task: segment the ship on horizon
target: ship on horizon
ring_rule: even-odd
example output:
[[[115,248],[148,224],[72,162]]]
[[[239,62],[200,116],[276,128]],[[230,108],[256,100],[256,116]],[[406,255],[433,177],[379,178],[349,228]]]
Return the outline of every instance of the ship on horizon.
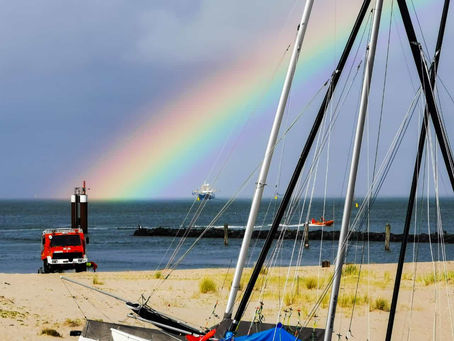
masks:
[[[192,193],[195,196],[197,196],[197,200],[210,200],[215,198],[215,191],[208,183],[204,182],[199,189],[194,190]]]

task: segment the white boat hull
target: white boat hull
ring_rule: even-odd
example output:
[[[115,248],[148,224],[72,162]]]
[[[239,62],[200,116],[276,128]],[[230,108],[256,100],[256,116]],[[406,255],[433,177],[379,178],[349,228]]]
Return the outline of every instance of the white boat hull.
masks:
[[[114,341],[149,341],[149,339],[146,339],[133,335],[117,329],[111,328],[112,337]]]

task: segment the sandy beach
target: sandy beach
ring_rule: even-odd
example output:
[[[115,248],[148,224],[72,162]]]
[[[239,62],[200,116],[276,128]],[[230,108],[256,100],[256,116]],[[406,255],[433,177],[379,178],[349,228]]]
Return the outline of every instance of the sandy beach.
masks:
[[[69,335],[71,330],[82,330],[85,318],[148,327],[152,326],[128,317],[129,312],[123,302],[61,279],[61,275],[134,302],[150,295],[149,305],[156,309],[191,323],[195,326],[208,327],[217,323],[223,314],[233,273],[232,269],[175,270],[167,280],[162,280],[167,273],[154,271],[47,274],[0,274],[1,340],[33,340],[78,339]],[[453,340],[452,320],[454,313],[454,262],[442,263],[409,263],[405,265],[394,330],[393,339],[426,340]],[[394,281],[396,264],[372,264],[368,265],[347,265],[344,270],[334,331],[351,340],[384,340]],[[276,321],[280,312],[280,320],[290,325],[305,324],[307,317],[334,268],[312,267],[295,268],[273,268],[264,272],[243,319],[250,320],[254,318],[259,302],[263,302],[263,314],[265,322],[271,323]],[[324,328],[328,302],[326,297],[321,302],[316,318],[308,322],[306,326]],[[439,276],[435,277],[433,271],[436,266]],[[48,335],[57,332],[61,337]],[[250,274],[248,269],[245,278]]]

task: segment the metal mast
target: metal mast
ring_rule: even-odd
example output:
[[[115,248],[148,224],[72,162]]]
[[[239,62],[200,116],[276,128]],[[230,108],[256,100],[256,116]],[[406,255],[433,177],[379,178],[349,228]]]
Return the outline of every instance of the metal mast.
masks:
[[[252,203],[238,260],[224,316],[224,319],[231,319],[233,307],[239,289],[241,277],[246,260],[249,246],[253,230],[258,212],[272,157],[280,126],[285,109],[291,85],[294,75],[296,67],[311,11],[314,0],[307,0],[304,9],[300,24],[299,23],[297,35],[284,84],[267,146],[256,187]]]
[[[381,15],[383,0],[377,0],[375,10],[371,36],[366,59],[365,71],[362,90],[361,101],[357,125],[353,152],[348,185],[345,201],[338,249],[329,309],[326,325],[324,339],[326,341],[331,340],[333,329],[339,289],[345,253],[346,244],[346,240],[350,219],[351,209],[355,187],[358,166],[365,119],[367,111],[370,85],[372,74]]]
[[[394,286],[393,294],[388,323],[386,337],[387,341],[391,340],[396,310],[405,255],[411,220],[414,204],[421,162],[422,160],[427,129],[430,115],[428,106],[426,106],[422,125],[419,138],[418,149],[414,167],[412,182],[407,209],[406,218],[404,228],[403,236]],[[430,92],[434,87],[445,29],[450,0],[445,0],[437,40],[434,57],[430,70]],[[411,21],[408,12],[404,7],[401,11],[404,22],[407,21],[407,34],[410,42],[417,43],[415,34],[411,27]],[[444,142],[440,137],[444,134],[443,130],[436,135],[441,146]],[[446,167],[449,174],[452,180],[452,168]],[[450,153],[449,145],[444,148]],[[416,65],[419,70],[418,64]],[[415,63],[417,62],[415,58]]]
[[[257,261],[252,274],[240,303],[233,322],[229,328],[231,331],[235,330],[241,319],[249,299],[273,240],[289,202],[301,172],[303,168],[321,124],[335,89],[343,70],[353,45],[370,3],[370,0],[364,0],[342,54],[336,68],[332,74],[331,80],[312,127],[294,171],[283,198],[268,234],[260,255]]]

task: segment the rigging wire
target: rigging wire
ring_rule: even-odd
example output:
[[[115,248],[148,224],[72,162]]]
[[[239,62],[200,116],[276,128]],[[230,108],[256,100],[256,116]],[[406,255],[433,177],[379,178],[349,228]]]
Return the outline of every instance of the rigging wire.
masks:
[[[174,244],[180,232],[184,227],[185,223],[189,216],[192,211],[193,208],[197,201],[195,197],[182,222],[179,226],[179,227],[172,240],[168,247],[167,247],[165,252],[161,258],[160,261],[155,269],[155,271],[161,269],[161,265],[167,257],[168,254],[173,247]],[[164,268],[168,267],[166,265]]]
[[[441,261],[443,265],[443,271],[441,274],[437,269],[437,264],[433,260],[435,284],[435,300],[441,303],[439,297],[441,294],[437,287],[438,285],[438,280],[441,275],[445,278],[447,301],[450,323],[452,337],[454,337],[454,325],[452,315],[452,310],[450,297],[448,288],[446,262],[447,262],[444,239],[444,232],[442,226],[442,221],[440,208],[439,195],[438,170],[437,154],[436,152],[437,140],[433,141],[432,135],[429,130],[428,149],[430,152],[435,195],[436,213],[436,229],[438,254],[437,261]],[[430,225],[429,228],[429,242],[431,237]],[[431,252],[432,255],[432,248]]]
[[[429,50],[427,46],[426,39],[425,41],[424,33],[422,29],[418,14],[413,0],[411,0],[410,3],[416,19],[417,25],[418,27],[422,38],[421,38],[423,42],[426,55],[427,54],[429,54]]]
[[[412,324],[412,318],[414,309],[416,288],[416,283],[418,267],[418,263],[420,247],[419,243],[413,243],[413,276],[412,291],[410,297],[410,310],[408,316],[407,323],[408,325],[407,340],[411,340]],[[423,200],[424,194],[424,190],[426,187],[426,178],[423,173],[419,197],[417,191],[415,194],[415,211],[413,215],[414,217],[414,225],[413,234],[414,240],[416,240],[416,236],[420,234],[422,226],[424,210]],[[421,100],[420,103],[420,115],[418,115],[419,120],[417,126],[417,127],[421,127],[424,121],[423,117],[425,110],[425,101]],[[423,165],[422,166],[423,171],[427,170],[426,169],[426,164],[427,158],[422,158]],[[428,127],[426,123],[425,128],[427,132]],[[415,142],[415,148],[418,144],[418,141]],[[424,152],[427,153],[427,148]],[[404,337],[404,334],[401,336]]]
[[[162,278],[162,281],[165,281],[186,256],[195,246],[206,233],[209,230],[213,228],[214,224],[218,220],[231,204],[238,196],[249,182],[253,176],[260,166],[260,162],[255,168],[243,182],[235,193],[227,202],[216,215],[196,239],[182,255],[172,264],[167,268],[168,274]],[[276,147],[282,140],[292,129],[302,116],[308,109],[326,85],[326,82],[318,89],[314,95],[285,131],[282,135],[277,141],[273,147],[273,152]],[[156,287],[153,291],[153,293],[156,291]],[[158,286],[162,285],[160,283]]]
[[[410,70],[410,63],[407,61],[412,59],[409,57],[406,51],[408,51],[408,48],[404,48],[404,45],[401,33],[398,26],[397,25],[396,21],[394,21],[394,25],[396,26],[395,32],[397,33],[401,53],[406,66],[407,74],[409,77],[413,92],[417,91],[418,87],[415,83],[413,74]]]
[[[435,279],[434,284],[434,298],[435,304],[433,324],[433,339],[436,340],[437,310],[437,277],[436,265],[435,262],[431,237],[430,216],[430,178],[429,163],[429,159],[431,152],[430,146],[429,145],[431,137],[431,129],[427,129],[428,140],[426,138],[426,160],[425,165],[427,169],[425,170],[427,178],[426,195],[426,219],[427,227],[429,242],[429,247],[431,259],[432,267],[432,273]]]
[[[375,151],[372,174],[372,183],[375,177],[378,157],[378,147],[379,149],[381,131],[384,107],[387,79],[389,60],[389,55],[392,27],[394,8],[394,1],[391,1],[391,5],[387,39],[384,76],[382,90],[381,99],[379,120],[376,143],[375,146]],[[351,329],[353,321],[354,312],[357,300],[362,269],[362,267],[364,260],[364,253],[366,246],[366,240],[367,244],[368,256],[370,252],[369,243],[370,217],[370,198],[368,198],[367,201],[367,240],[363,239],[362,247],[361,260],[358,272],[357,280],[350,318],[348,331],[351,335]],[[369,151],[370,122],[369,115],[367,120],[368,128],[367,142],[368,146],[367,151]],[[370,324],[368,321],[368,335],[370,332]],[[368,170],[367,174],[369,179],[369,163],[367,163]],[[368,182],[370,186],[370,180]]]
[[[411,118],[414,112],[415,106],[419,101],[421,90],[419,90],[416,94],[391,144],[385,156],[381,166],[377,172],[377,176],[367,194],[366,197],[371,196],[372,200],[371,201],[373,205],[377,194],[389,170],[391,164],[401,143],[403,136],[407,129]],[[321,304],[324,297],[326,295],[332,284],[334,273],[330,278],[320,297],[316,302],[311,310],[310,310],[306,319],[302,324],[302,328],[306,327],[315,314]],[[353,232],[357,230],[362,214],[364,210],[364,200],[359,209],[359,211],[352,224],[349,232],[348,232],[346,240],[348,240]],[[340,246],[344,248],[348,245],[344,244]]]
[[[182,228],[184,228],[185,221],[186,221],[194,206],[198,199],[194,199],[194,200],[182,223],[180,225],[171,243],[168,247],[157,267],[156,270],[158,270],[172,247]],[[268,86],[264,87],[263,94],[270,89],[273,81],[276,77],[279,70],[290,48],[291,44],[289,44],[282,54],[268,82]],[[237,143],[235,143],[228,154],[216,175],[214,179],[213,185],[216,184],[222,172],[226,167],[227,164],[231,157],[233,150]],[[169,266],[176,256],[181,248],[183,243],[181,237],[177,246],[166,265],[165,269],[169,267]],[[199,206],[192,220],[195,224],[202,211],[202,208],[206,205],[206,201],[202,207]],[[227,138],[224,144],[220,153],[218,153],[218,159],[225,147],[229,138]],[[189,223],[189,229],[185,230],[185,236],[189,232],[188,230],[192,227],[193,223]],[[248,116],[246,123],[249,121],[252,116],[253,112],[251,112]],[[217,161],[213,165],[209,173],[209,175],[214,171],[214,167]],[[288,17],[291,12],[289,11],[287,18],[288,22]],[[231,131],[230,136],[233,135]]]
[[[283,245],[284,237],[288,227],[291,222],[292,213],[297,204],[297,199],[300,195],[294,195],[285,216],[284,219],[281,230],[271,256],[268,260],[265,268],[269,269],[274,268],[277,263],[278,256],[281,252]],[[291,254],[291,258],[287,272],[287,276],[285,281],[283,294],[281,299],[279,299],[280,303],[278,311],[277,319],[279,320],[281,316],[282,307],[288,282],[290,266],[292,265],[296,243],[298,239],[299,231],[301,224],[301,218],[297,226],[297,235],[294,242],[293,250]],[[262,286],[260,294],[259,301],[262,302],[264,293],[266,287],[267,279]],[[317,146],[319,145],[320,141],[320,135],[318,135]],[[316,172],[311,172],[311,174],[316,174]],[[308,189],[308,185],[306,188]]]
[[[319,148],[314,154],[314,159],[310,167],[308,175],[304,181],[298,180],[299,186],[296,186],[300,189],[296,191],[297,194],[293,196],[293,202],[295,202],[295,198],[300,197],[302,192],[303,188],[307,188],[306,186],[311,174],[313,173],[316,162],[319,158],[323,147],[326,143],[328,135],[326,133],[321,140],[321,144],[322,148]],[[343,88],[342,93],[345,97],[339,99],[335,107],[334,111],[336,114],[330,122],[328,126],[328,131],[332,130],[336,121],[338,117],[340,107],[344,104],[350,92],[358,74],[359,68],[358,66],[351,82],[349,86]],[[285,218],[285,222],[288,222],[291,215],[287,210]],[[274,260],[276,257],[276,251],[274,251],[269,264],[274,262]],[[281,234],[278,240],[281,240],[284,231],[281,231]],[[289,206],[294,208],[294,203]],[[283,224],[284,228],[287,224]],[[277,241],[276,245],[280,245]],[[295,125],[293,122],[291,126]],[[361,66],[361,60],[359,64]],[[268,264],[267,266],[268,270],[269,268]],[[346,88],[347,92],[345,93]]]
[[[72,298],[78,309],[84,318],[87,320],[87,317],[77,301],[75,297],[71,292],[69,289],[69,288],[65,282],[66,281],[61,280],[63,283],[65,288],[68,292],[69,296]]]
[[[290,258],[289,265],[287,269],[287,275],[285,281],[284,287],[283,296],[279,304],[278,315],[280,312],[284,303],[284,299],[288,283],[290,276],[290,271],[295,253],[297,242],[297,238],[294,239],[293,247]],[[306,224],[308,224],[309,215],[310,209],[311,204],[315,187],[317,171],[320,159],[317,160],[317,165],[315,168],[313,179],[312,188],[308,210],[308,214],[306,218]],[[317,138],[316,149],[320,148],[320,140],[321,134],[318,134]],[[298,233],[301,223],[301,217],[298,223]],[[326,124],[326,120],[324,117],[323,122],[323,128]],[[290,214],[288,218],[290,220]],[[309,188],[309,186],[306,187]],[[278,317],[279,320],[279,314]]]
[[[291,42],[286,44],[286,47],[283,52],[276,64],[273,71],[270,76],[268,82],[268,86],[263,87],[263,93],[258,97],[263,97],[265,93],[269,91],[273,82],[276,78],[279,70],[281,66],[293,43]],[[216,184],[232,155],[234,150],[238,144],[235,139],[234,144],[225,158],[213,180],[213,185]],[[295,12],[294,10],[298,0],[294,0],[292,6],[290,6],[284,19],[279,32],[276,36],[281,36],[288,25],[289,25],[291,14]],[[229,135],[225,140],[225,142],[221,150],[221,152],[217,153],[217,158],[208,174],[207,179],[209,178],[209,175],[213,173],[216,164],[218,160],[223,153],[228,141],[231,137],[233,133],[233,128]],[[252,111],[248,116],[245,125],[249,122],[255,111]]]
[[[76,296],[72,294],[67,283],[62,279],[61,279],[66,289],[75,303],[77,307],[82,314],[86,320],[88,319],[86,315],[83,311],[81,307],[77,301]],[[98,308],[86,297],[82,294],[80,295],[83,297],[84,297],[88,304],[93,308],[104,316],[108,321],[113,322],[112,318],[107,315],[104,311]]]
[[[208,201],[208,200],[207,196],[205,196],[201,203],[197,208],[197,209],[192,218],[188,226],[184,231],[183,236],[180,237],[177,246],[173,252],[166,265],[165,268],[166,269],[171,265],[178,253],[182,247],[188,236],[190,231],[191,231],[199,217],[206,205]]]
[[[382,123],[383,114],[385,98],[387,79],[389,60],[390,42],[391,40],[392,22],[394,10],[394,0],[392,0],[391,3],[390,17],[388,29],[388,34],[386,54],[385,61],[385,70],[383,84],[382,94],[381,98],[380,111],[378,128],[376,146],[374,162],[373,171],[372,176],[376,175],[375,174],[378,155],[378,149],[380,140],[380,136]]]
[[[194,199],[182,222],[179,226],[177,231],[166,249],[159,262],[153,271],[157,271],[162,268],[161,267],[162,264],[167,257],[168,254],[173,247],[174,244],[181,230],[184,226],[184,224],[186,220],[191,212],[194,205],[196,201],[196,199]]]

